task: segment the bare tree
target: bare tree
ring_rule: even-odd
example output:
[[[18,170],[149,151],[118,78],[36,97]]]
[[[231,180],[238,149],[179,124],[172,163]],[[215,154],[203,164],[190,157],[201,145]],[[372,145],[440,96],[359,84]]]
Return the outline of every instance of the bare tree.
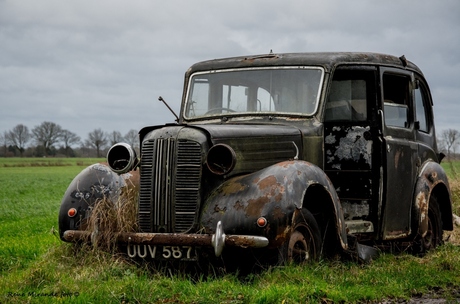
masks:
[[[15,147],[20,152],[20,156],[22,157],[25,150],[25,146],[26,144],[29,140],[31,136],[31,135],[26,125],[21,124],[18,124],[11,130],[6,133],[5,134],[5,138],[6,142],[7,142]]]
[[[137,130],[131,129],[124,137],[127,143],[131,145],[134,148],[138,148],[139,144],[139,138]]]
[[[97,158],[101,157],[100,154],[100,150],[104,148],[108,141],[107,142],[107,137],[105,133],[100,128],[94,130],[88,134],[88,138],[85,142],[86,145],[95,148],[97,152]]]
[[[36,142],[44,148],[46,154],[48,154],[52,146],[61,140],[62,134],[62,127],[52,122],[45,121],[40,124],[32,129],[32,136],[35,138]]]
[[[71,146],[80,143],[80,137],[78,136],[74,133],[68,130],[62,130],[62,132],[61,139],[64,144],[64,148],[66,152],[66,154],[68,157],[72,149]]]
[[[454,156],[455,154],[455,149],[459,142],[458,142],[460,138],[460,134],[459,131],[453,129],[449,129],[447,130],[442,131],[441,135],[441,139],[444,145],[447,150],[447,156],[450,161],[451,157],[451,151]]]
[[[8,132],[6,131],[4,131],[3,134],[0,134],[0,143],[2,146],[3,152],[3,154],[6,158],[7,154],[8,137]]]
[[[109,135],[110,145],[112,146],[117,143],[122,142],[125,140],[119,131],[114,131]]]

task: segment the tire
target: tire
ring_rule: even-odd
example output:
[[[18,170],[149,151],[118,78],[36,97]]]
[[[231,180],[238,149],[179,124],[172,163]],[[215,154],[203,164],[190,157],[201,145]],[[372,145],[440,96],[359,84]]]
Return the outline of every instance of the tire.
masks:
[[[422,255],[426,254],[430,250],[434,249],[443,243],[442,238],[443,231],[442,226],[442,220],[438,202],[436,197],[431,196],[429,201],[428,218],[428,227],[425,236],[418,236],[416,242],[415,241],[417,252]]]
[[[313,215],[307,209],[302,209],[296,216],[293,221],[289,237],[283,245],[280,254],[280,264],[302,264],[307,262],[316,261],[319,259],[321,252],[321,235],[319,227]]]

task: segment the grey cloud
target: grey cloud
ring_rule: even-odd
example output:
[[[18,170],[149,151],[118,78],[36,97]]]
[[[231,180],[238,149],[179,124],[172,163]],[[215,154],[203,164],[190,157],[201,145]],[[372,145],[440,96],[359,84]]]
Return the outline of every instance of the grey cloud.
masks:
[[[22,122],[30,128],[48,119],[83,137],[96,128],[124,133],[131,129],[138,129],[147,124],[160,124],[173,121],[174,117],[157,99],[160,94],[178,111],[182,92],[184,71],[194,62],[212,58],[274,52],[330,51],[369,51],[403,55],[420,66],[431,84],[437,119],[441,117],[439,130],[444,126],[460,128],[460,124],[455,115],[460,75],[459,68],[460,3],[455,0],[448,0],[441,3],[425,0],[380,2],[361,0],[354,1],[352,6],[348,1],[309,1],[239,0],[226,2],[207,0],[152,1],[148,0],[125,1],[107,0],[95,1],[25,0],[2,0],[0,5],[0,102],[2,109],[0,116],[0,133]]]

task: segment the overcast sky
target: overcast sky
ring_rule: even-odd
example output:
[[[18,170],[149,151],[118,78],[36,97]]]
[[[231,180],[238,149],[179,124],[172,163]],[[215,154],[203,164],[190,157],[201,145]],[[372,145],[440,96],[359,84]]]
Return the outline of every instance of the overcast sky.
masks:
[[[213,58],[269,53],[324,51],[364,51],[403,55],[421,68],[430,84],[434,101],[437,132],[449,128],[460,129],[460,0],[373,1],[367,0],[342,1],[238,0],[227,1],[207,0],[160,1],[152,0],[77,0],[0,0],[0,132],[8,131],[18,124],[25,124],[30,130],[44,121],[54,122],[85,139],[92,130],[99,128],[107,132],[120,131],[123,135],[131,129],[139,129],[144,126],[173,122],[174,117],[158,99],[160,95],[178,112],[182,93],[184,72],[195,62]]]

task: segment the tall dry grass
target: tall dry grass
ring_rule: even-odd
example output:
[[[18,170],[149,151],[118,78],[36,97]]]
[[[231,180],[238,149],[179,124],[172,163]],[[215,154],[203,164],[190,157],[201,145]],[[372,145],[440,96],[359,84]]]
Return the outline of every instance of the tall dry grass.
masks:
[[[454,231],[446,231],[444,234],[444,238],[446,241],[455,245],[460,245],[460,188],[460,179],[455,174],[455,178],[450,178],[449,182],[451,190],[452,200],[452,207],[454,226]]]
[[[94,251],[101,250],[107,252],[116,253],[118,248],[116,240],[120,232],[136,232],[138,227],[137,218],[138,206],[137,202],[138,194],[138,174],[134,173],[130,178],[126,180],[126,186],[121,188],[121,191],[117,199],[113,201],[107,197],[95,203],[87,222],[85,230],[91,232],[91,244]]]

